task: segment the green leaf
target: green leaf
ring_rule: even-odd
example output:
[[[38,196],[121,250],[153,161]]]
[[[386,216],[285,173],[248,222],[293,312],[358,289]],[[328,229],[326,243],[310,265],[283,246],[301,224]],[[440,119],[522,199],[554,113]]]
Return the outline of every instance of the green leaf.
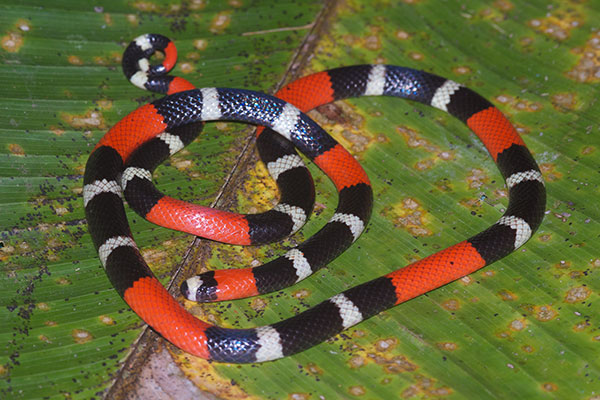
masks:
[[[313,1],[146,2],[104,1],[92,3],[65,1],[6,1],[0,3],[0,303],[0,398],[121,397],[134,386],[140,395],[152,385],[142,383],[161,338],[144,332],[143,325],[109,285],[87,232],[81,196],[82,173],[89,152],[107,129],[133,109],[157,97],[134,87],[121,74],[120,57],[126,44],[141,33],[154,32],[168,35],[178,47],[179,61],[174,73],[202,86],[242,87],[273,93],[281,82],[312,72],[344,65],[381,62],[424,69],[471,87],[496,104],[515,124],[543,170],[548,192],[547,215],[540,229],[522,249],[474,274],[387,311],[301,354],[266,364],[237,366],[196,360],[167,345],[178,370],[201,389],[223,398],[526,398],[593,398],[600,392],[598,356],[599,224],[599,108],[596,100],[600,78],[600,35],[595,26],[600,10],[595,2],[353,1],[325,3]],[[266,296],[214,305],[185,305],[201,317],[229,327],[254,327],[285,319],[345,289],[374,278],[472,236],[497,221],[507,203],[500,173],[476,137],[460,122],[438,110],[410,102],[388,98],[363,98],[338,103],[309,114],[358,157],[373,183],[375,198],[374,216],[362,237],[329,267],[292,288]],[[269,207],[277,193],[250,145],[253,130],[238,124],[208,124],[203,136],[157,170],[158,187],[173,196],[246,212]],[[316,213],[299,235],[262,249],[193,242],[189,237],[151,225],[130,212],[135,237],[149,263],[165,284],[198,270],[243,266],[277,256],[287,247],[317,231],[332,215],[337,199],[333,185],[312,165],[318,193]],[[176,390],[165,381],[161,391]]]

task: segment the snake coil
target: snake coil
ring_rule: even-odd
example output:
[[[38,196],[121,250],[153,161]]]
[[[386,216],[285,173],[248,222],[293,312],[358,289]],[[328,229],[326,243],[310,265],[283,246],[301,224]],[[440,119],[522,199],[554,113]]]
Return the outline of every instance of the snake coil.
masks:
[[[245,90],[217,88],[196,89],[182,78],[156,79],[175,64],[174,45],[161,35],[148,34],[137,38],[128,48],[126,75],[136,85],[146,88],[162,87],[162,92],[171,94],[139,108],[118,122],[97,144],[87,162],[84,179],[84,203],[90,233],[111,283],[136,314],[169,341],[189,353],[211,360],[241,363],[269,361],[302,351],[384,310],[465,276],[505,256],[524,244],[538,227],[543,219],[546,198],[543,178],[535,161],[515,129],[497,108],[473,91],[453,81],[418,70],[388,65],[367,65],[344,67],[317,73],[292,82],[277,93],[278,98]],[[331,178],[339,192],[339,202],[333,217],[317,234],[276,260],[256,268],[210,272],[190,279],[181,286],[189,299],[207,301],[243,297],[276,290],[303,279],[335,258],[358,238],[368,222],[372,206],[372,187],[364,170],[346,150],[302,112],[339,99],[377,95],[399,97],[427,104],[447,112],[464,122],[480,139],[496,163],[508,186],[509,202],[504,214],[494,225],[470,238],[388,274],[345,291],[291,318],[274,324],[251,329],[224,329],[196,319],[171,297],[149,269],[134,241],[125,215],[121,184],[130,203],[128,191],[136,186],[148,189],[134,192],[145,211],[165,197],[147,186],[156,161],[138,161],[161,159],[192,140],[202,121],[229,120],[251,123],[272,129],[300,150]],[[303,221],[295,205],[277,210],[282,218],[290,217],[286,228],[274,228],[276,238],[290,226],[297,228]],[[189,217],[170,212],[175,202],[166,202],[160,216],[173,226]],[[211,227],[217,236],[232,237],[231,231],[240,233],[242,224],[233,228],[226,226]],[[165,59],[160,66],[149,66],[148,57],[155,50],[165,51]],[[278,164],[275,175],[295,168],[296,162]],[[144,156],[135,156],[137,148],[156,139],[159,143],[140,151]],[[266,163],[285,157],[267,152]],[[313,189],[309,178],[301,184],[309,192]],[[299,206],[306,217],[312,207],[312,199],[306,208]],[[285,154],[297,157],[288,146]],[[279,204],[294,204],[291,198]]]

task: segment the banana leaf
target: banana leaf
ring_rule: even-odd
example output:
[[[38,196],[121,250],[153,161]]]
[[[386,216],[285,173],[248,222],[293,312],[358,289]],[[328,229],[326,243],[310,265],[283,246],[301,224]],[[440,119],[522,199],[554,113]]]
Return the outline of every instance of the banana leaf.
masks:
[[[600,5],[595,2],[565,1],[296,1],[138,1],[104,0],[92,3],[68,1],[0,1],[0,383],[0,398],[254,398],[258,399],[417,398],[535,398],[594,399],[600,394],[599,268],[600,120],[597,100],[600,77]],[[352,64],[386,63],[422,69],[457,81],[485,96],[512,120],[542,169],[548,193],[546,220],[526,245],[513,254],[469,276],[386,311],[305,352],[278,361],[243,366],[208,362],[180,352],[146,327],[115,292],[104,273],[87,231],[81,195],[84,165],[93,146],[112,125],[140,105],[159,97],[132,86],[123,76],[119,63],[127,42],[148,31],[164,34],[174,40],[180,55],[174,73],[202,86],[239,87],[273,93],[284,83],[311,72]],[[309,114],[359,159],[374,185],[374,213],[366,231],[354,245],[322,271],[291,288],[255,298],[201,305],[181,300],[199,318],[228,327],[255,327],[288,318],[339,292],[403,266],[480,232],[498,219],[506,206],[506,190],[499,172],[480,142],[463,124],[439,110],[399,99],[370,97],[338,102]],[[279,194],[253,149],[253,128],[230,122],[207,124],[201,137],[158,169],[154,178],[161,190],[172,196],[244,213],[270,209]],[[200,271],[253,265],[275,257],[317,231],[332,216],[337,200],[333,184],[315,167],[310,165],[317,187],[317,206],[310,221],[299,233],[279,243],[262,247],[225,246],[154,226],[128,210],[134,236],[151,268],[175,296],[181,279]]]

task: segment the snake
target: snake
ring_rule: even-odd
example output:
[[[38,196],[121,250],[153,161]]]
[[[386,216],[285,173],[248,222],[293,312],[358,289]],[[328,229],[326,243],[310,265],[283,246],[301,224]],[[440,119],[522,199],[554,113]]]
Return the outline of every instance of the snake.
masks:
[[[424,71],[392,65],[373,64],[340,67],[312,74],[294,81],[277,92],[277,97],[243,89],[182,87],[163,97],[137,108],[113,126],[93,149],[86,164],[83,194],[85,211],[90,235],[106,273],[114,288],[134,312],[154,330],[183,351],[210,360],[233,363],[250,363],[271,361],[303,351],[383,311],[456,280],[508,255],[527,242],[543,221],[546,199],[545,183],[537,163],[513,125],[493,104],[472,90],[456,82]],[[126,216],[121,186],[124,168],[130,157],[140,146],[167,132],[190,129],[205,121],[239,121],[269,128],[290,142],[332,180],[338,192],[339,200],[334,214],[320,231],[282,257],[289,260],[289,267],[281,264],[276,272],[284,278],[273,277],[268,279],[292,284],[322,267],[359,238],[369,220],[373,202],[372,187],[367,174],[355,158],[303,112],[334,101],[359,96],[392,96],[426,104],[446,112],[462,121],[482,142],[504,178],[508,194],[508,205],[498,221],[480,233],[392,272],[344,291],[290,318],[268,325],[254,328],[234,329],[217,326],[196,318],[171,296],[150,270],[133,238]],[[134,79],[143,87],[150,71],[147,59],[141,58],[138,65],[143,74]],[[152,47],[153,35],[144,35],[134,41],[140,49]],[[214,274],[216,286],[230,284]],[[235,287],[240,274],[233,273],[230,286]],[[170,57],[164,57],[163,66],[175,63]],[[243,281],[252,270],[246,270],[241,277]],[[240,288],[253,295],[258,290]]]

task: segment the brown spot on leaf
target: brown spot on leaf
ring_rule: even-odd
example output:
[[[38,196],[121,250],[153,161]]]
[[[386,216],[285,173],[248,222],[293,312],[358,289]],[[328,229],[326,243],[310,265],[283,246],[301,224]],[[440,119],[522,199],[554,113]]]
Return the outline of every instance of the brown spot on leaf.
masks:
[[[474,282],[472,278],[469,276],[465,276],[459,279],[459,280],[462,284],[466,286],[470,285]]]
[[[184,62],[180,64],[180,69],[182,72],[183,73],[187,74],[192,72],[194,71],[194,67],[192,63],[186,62]]]
[[[419,204],[416,199],[410,198],[405,198],[401,203],[384,208],[381,213],[384,216],[393,220],[395,227],[403,229],[407,231],[414,236],[428,236],[433,233],[425,227],[428,214]]]
[[[114,319],[112,317],[105,315],[100,315],[98,318],[101,323],[105,325],[114,325],[115,323]]]
[[[191,0],[188,6],[191,10],[199,10],[203,9],[206,5],[207,1],[205,0]]]
[[[458,345],[456,343],[452,342],[440,342],[436,343],[436,345],[440,350],[449,351],[454,351],[458,349]]]
[[[558,312],[549,305],[543,305],[539,306],[530,304],[525,304],[521,306],[526,312],[532,315],[538,320],[542,322],[547,322],[552,320],[558,316]]]
[[[91,341],[93,338],[92,334],[88,331],[81,329],[73,329],[71,333],[73,338],[75,342],[79,344],[83,344]]]
[[[558,41],[563,41],[569,38],[571,30],[580,26],[584,20],[584,18],[575,8],[569,7],[555,10],[553,14],[548,14],[542,18],[537,18],[529,21],[528,25],[539,33]]]
[[[158,6],[155,3],[147,1],[138,1],[134,3],[133,2],[133,7],[141,11],[146,12],[155,12],[159,10]]]
[[[395,338],[387,338],[389,339],[384,339],[378,340],[375,344],[375,349],[380,352],[384,352],[392,350],[397,344],[397,339]]]
[[[46,343],[52,343],[52,341],[46,336],[42,334],[41,333],[38,337],[38,341],[39,340]]]
[[[193,45],[196,49],[201,51],[206,49],[208,46],[208,41],[204,39],[197,39],[193,41]]]
[[[517,295],[513,292],[506,289],[502,289],[498,291],[498,295],[502,300],[507,301],[513,301],[518,299],[518,295]]]
[[[350,366],[350,368],[355,369],[359,368],[366,364],[365,360],[362,356],[358,355],[351,357],[348,362]]]
[[[415,51],[411,52],[410,51],[409,56],[410,58],[416,61],[421,61],[425,58],[424,54],[419,52],[413,52]]]
[[[558,388],[558,387],[555,383],[549,382],[547,382],[542,384],[542,389],[545,391],[549,392],[553,392],[557,390]]]
[[[77,65],[79,66],[84,64],[82,59],[79,57],[74,55],[70,55],[67,59],[68,62],[73,65]]]
[[[593,153],[596,151],[596,147],[594,146],[584,146],[586,147],[582,148],[581,153],[583,155],[588,155]]]
[[[451,311],[455,311],[459,309],[460,309],[461,306],[459,300],[457,299],[449,299],[442,302],[441,306],[445,309]]]
[[[590,326],[590,322],[588,321],[580,321],[573,326],[573,330],[576,332],[580,332],[585,330],[586,329]]]
[[[323,370],[314,363],[308,363],[305,368],[309,374],[313,375],[314,376],[319,376],[324,374]]]
[[[250,303],[250,307],[254,310],[257,311],[261,311],[265,310],[268,304],[268,303],[264,298],[260,298],[258,297],[253,299]]]
[[[20,156],[24,156],[25,154],[25,152],[23,148],[18,144],[9,144],[8,147],[9,152],[14,155]]]
[[[400,40],[406,40],[410,38],[411,36],[412,35],[403,30],[397,30],[395,34],[395,37]]]
[[[552,163],[542,163],[538,165],[542,173],[544,178],[547,182],[552,182],[557,181],[561,179],[563,175],[562,173],[557,171],[556,168],[556,164]]]
[[[535,349],[533,346],[529,345],[525,345],[521,346],[521,348],[524,352],[528,353],[532,353],[536,350]]]
[[[446,397],[452,394],[452,389],[445,386],[436,387],[437,382],[434,379],[420,375],[415,376],[416,383],[412,385],[401,393],[401,398],[410,398],[418,396],[422,398],[439,397]]]
[[[364,43],[365,48],[366,48],[373,51],[381,49],[381,45],[379,37],[376,35],[370,35],[365,38]]]
[[[566,110],[574,110],[576,103],[576,93],[559,93],[551,96],[551,101],[553,106],[556,110],[564,112],[566,108]]]
[[[65,132],[65,130],[61,128],[54,126],[52,126],[49,128],[51,132],[57,136],[62,136]]]
[[[19,51],[22,46],[24,42],[22,34],[18,32],[9,32],[0,39],[0,44],[3,49],[8,52],[15,53]]]
[[[510,1],[506,0],[496,0],[494,3],[494,7],[504,12],[511,11],[514,7],[514,6]]]
[[[564,300],[567,303],[574,303],[581,302],[588,298],[591,294],[591,290],[584,286],[575,287],[570,289],[566,294]]]
[[[65,286],[71,285],[72,283],[73,282],[69,279],[64,277],[60,277],[55,280],[55,281],[58,285]]]
[[[486,183],[489,181],[489,178],[483,169],[473,168],[470,173],[466,178],[468,185],[470,189],[478,189],[482,187]]]
[[[109,110],[111,109],[113,105],[113,101],[106,99],[101,99],[96,102],[99,108],[103,110]]]
[[[309,400],[311,396],[309,393],[302,393],[294,392],[296,393],[292,393],[288,394],[288,399],[291,400]]]
[[[583,48],[579,48],[573,49],[573,53],[579,56],[579,61],[567,74],[568,77],[578,82],[598,82],[600,79],[600,32],[594,32]]]
[[[77,114],[61,113],[61,119],[71,126],[76,129],[98,129],[102,130],[106,129],[106,126],[103,115],[98,111],[94,110],[90,110],[84,114]]]
[[[453,68],[453,72],[457,75],[463,75],[470,74],[472,71],[470,67],[466,66],[458,66]]]
[[[524,319],[516,319],[510,322],[509,329],[510,329],[514,331],[520,331],[526,328],[527,326],[527,321]]]
[[[133,26],[137,26],[139,23],[139,21],[137,15],[133,14],[127,14],[126,18],[129,23]]]
[[[363,386],[357,385],[356,386],[352,386],[348,388],[348,393],[354,396],[361,396],[365,394],[366,394],[366,390]]]
[[[215,16],[211,22],[209,30],[213,33],[221,33],[230,25],[231,21],[231,11],[222,11],[215,15]]]
[[[386,373],[397,374],[401,373],[414,371],[418,369],[418,366],[412,362],[402,355],[398,355],[390,357],[380,353],[369,352],[367,355],[368,359],[372,361],[376,364],[382,367]]]

